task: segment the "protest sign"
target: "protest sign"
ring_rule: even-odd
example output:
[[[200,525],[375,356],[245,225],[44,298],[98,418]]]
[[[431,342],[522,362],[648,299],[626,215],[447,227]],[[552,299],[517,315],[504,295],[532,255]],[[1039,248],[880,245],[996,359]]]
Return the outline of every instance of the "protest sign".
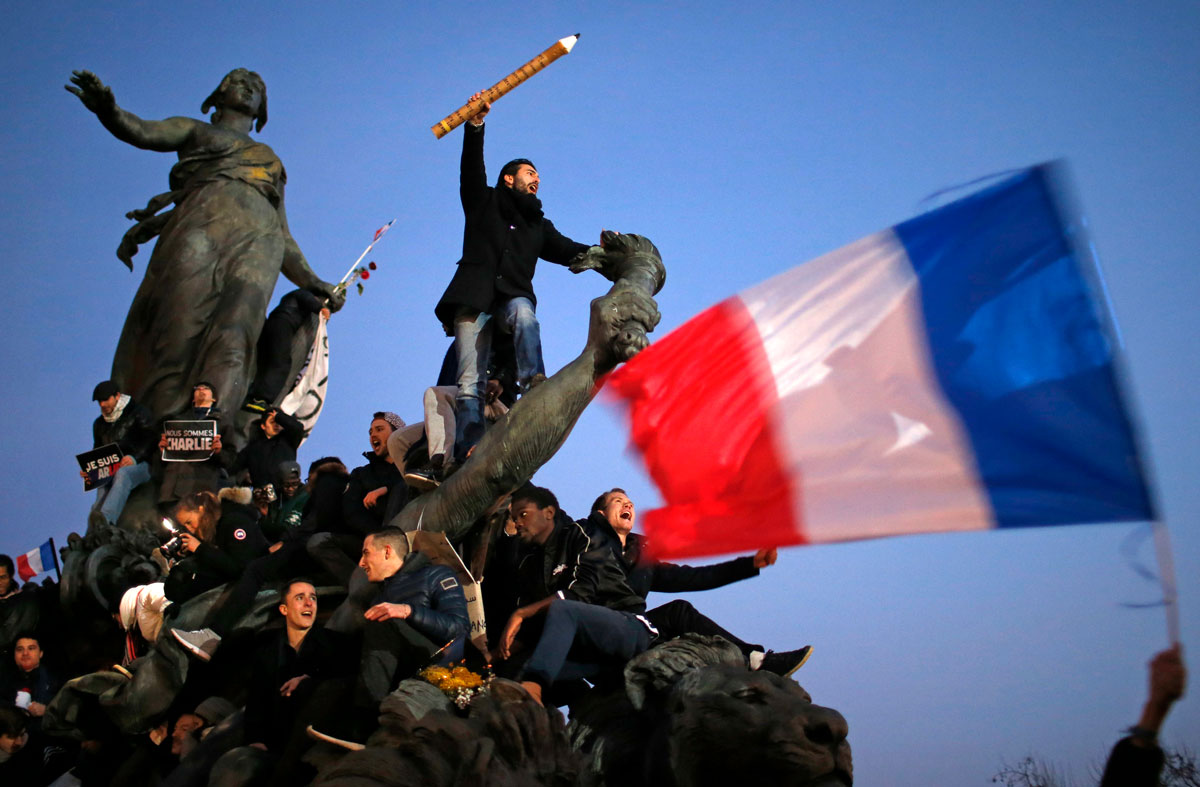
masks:
[[[113,472],[123,458],[122,452],[116,443],[112,443],[77,455],[77,459],[81,469],[86,475],[84,483],[84,491],[90,491],[110,484]]]
[[[166,439],[166,446],[163,450],[161,458],[165,461],[192,462],[203,461],[212,456],[214,449],[213,441],[217,434],[217,425],[215,421],[209,420],[185,421],[165,421],[164,432]]]

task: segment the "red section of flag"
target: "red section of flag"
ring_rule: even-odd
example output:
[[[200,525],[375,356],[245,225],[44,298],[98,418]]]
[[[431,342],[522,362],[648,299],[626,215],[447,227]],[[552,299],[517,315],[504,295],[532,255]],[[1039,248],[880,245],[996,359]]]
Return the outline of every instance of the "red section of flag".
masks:
[[[763,547],[803,543],[799,522],[794,522],[794,500],[800,489],[799,479],[789,478],[771,435],[771,417],[778,400],[771,370],[754,323],[740,300],[733,297],[700,314],[648,348],[609,378],[608,389],[627,402],[632,438],[666,504],[642,517],[650,546],[656,556],[678,558],[751,551]]]
[[[30,564],[28,555],[23,554],[16,557],[16,567],[19,578],[23,581],[28,581],[38,574],[41,570],[35,570]]]

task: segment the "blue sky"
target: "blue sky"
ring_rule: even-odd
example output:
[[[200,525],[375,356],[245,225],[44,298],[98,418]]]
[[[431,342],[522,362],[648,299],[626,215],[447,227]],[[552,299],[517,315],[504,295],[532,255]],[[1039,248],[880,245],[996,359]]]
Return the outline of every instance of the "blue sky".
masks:
[[[318,273],[335,280],[387,219],[399,221],[373,255],[380,270],[332,322],[330,402],[300,461],[335,452],[353,463],[367,446],[368,414],[383,407],[412,420],[448,344],[431,312],[460,252],[462,217],[456,193],[460,132],[436,141],[428,127],[560,37],[582,33],[575,51],[499,102],[488,119],[487,158],[492,174],[507,159],[526,155],[539,166],[546,214],[568,235],[589,242],[604,228],[647,234],[661,250],[670,275],[659,300],[663,333],[716,301],[785,269],[916,214],[925,195],[988,173],[1060,157],[1069,161],[1127,347],[1130,385],[1176,550],[1185,645],[1196,626],[1197,490],[1198,329],[1200,166],[1200,6],[1181,2],[626,3],[282,4],[50,3],[9,9],[2,38],[0,243],[9,322],[0,362],[0,438],[11,459],[0,493],[0,551],[15,553],[84,528],[89,498],[80,492],[73,454],[90,447],[91,388],[107,375],[119,330],[150,251],[141,251],[131,275],[113,255],[130,210],[164,189],[173,156],[136,150],[113,139],[63,86],[73,68],[90,68],[114,89],[119,104],[145,118],[192,115],[225,72],[241,65],[258,71],[267,82],[271,119],[261,134],[288,170],[287,210],[293,233]],[[778,649],[813,643],[816,653],[798,677],[815,699],[846,714],[861,785],[986,784],[1001,763],[1037,751],[1082,777],[1140,711],[1148,657],[1166,644],[1162,612],[1121,606],[1155,599],[1158,590],[1131,571],[1120,549],[1139,527],[1110,525],[908,538],[787,550],[761,578],[690,599],[740,635]],[[538,479],[579,515],[600,489],[621,484],[644,509],[658,501],[615,414],[596,403]],[[586,336],[586,305],[607,283],[544,263],[536,280],[547,366],[554,370],[576,355]],[[1188,697],[1167,722],[1166,741],[1200,741],[1200,712]]]

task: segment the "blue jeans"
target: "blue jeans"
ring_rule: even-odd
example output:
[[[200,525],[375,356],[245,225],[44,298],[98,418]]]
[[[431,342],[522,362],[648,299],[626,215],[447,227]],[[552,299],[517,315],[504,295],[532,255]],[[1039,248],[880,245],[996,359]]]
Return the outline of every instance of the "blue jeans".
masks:
[[[503,329],[513,335],[518,380],[523,390],[535,375],[545,374],[540,342],[540,328],[532,302],[528,298],[516,297],[500,302],[492,312],[466,313],[455,318],[454,325],[455,350],[458,368],[458,390],[456,401],[455,462],[465,462],[466,452],[481,440],[484,430],[484,395],[491,356],[492,335],[494,318],[503,318]]]
[[[96,498],[91,510],[100,512],[110,524],[116,524],[129,496],[134,488],[150,480],[151,476],[150,468],[148,462],[137,462],[132,465],[120,468],[108,486],[98,488]]]
[[[523,679],[537,682],[547,689],[556,681],[595,677],[606,668],[622,667],[629,660],[649,647],[650,633],[645,624],[632,614],[581,602],[557,599],[547,608],[545,625],[535,648],[523,669]]]

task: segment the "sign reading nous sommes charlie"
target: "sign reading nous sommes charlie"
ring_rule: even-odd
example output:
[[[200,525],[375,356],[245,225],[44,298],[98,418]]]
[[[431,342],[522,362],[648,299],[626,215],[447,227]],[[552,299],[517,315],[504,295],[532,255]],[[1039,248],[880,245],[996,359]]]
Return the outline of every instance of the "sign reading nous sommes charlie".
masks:
[[[214,449],[213,441],[217,434],[217,425],[215,421],[207,420],[183,421],[166,421],[163,429],[166,439],[166,445],[162,452],[162,460],[167,461],[192,462],[205,460],[212,456]]]
[[[122,459],[122,452],[116,443],[111,443],[77,455],[77,459],[81,469],[86,475],[84,482],[84,490],[88,491],[111,484],[113,471]]]

